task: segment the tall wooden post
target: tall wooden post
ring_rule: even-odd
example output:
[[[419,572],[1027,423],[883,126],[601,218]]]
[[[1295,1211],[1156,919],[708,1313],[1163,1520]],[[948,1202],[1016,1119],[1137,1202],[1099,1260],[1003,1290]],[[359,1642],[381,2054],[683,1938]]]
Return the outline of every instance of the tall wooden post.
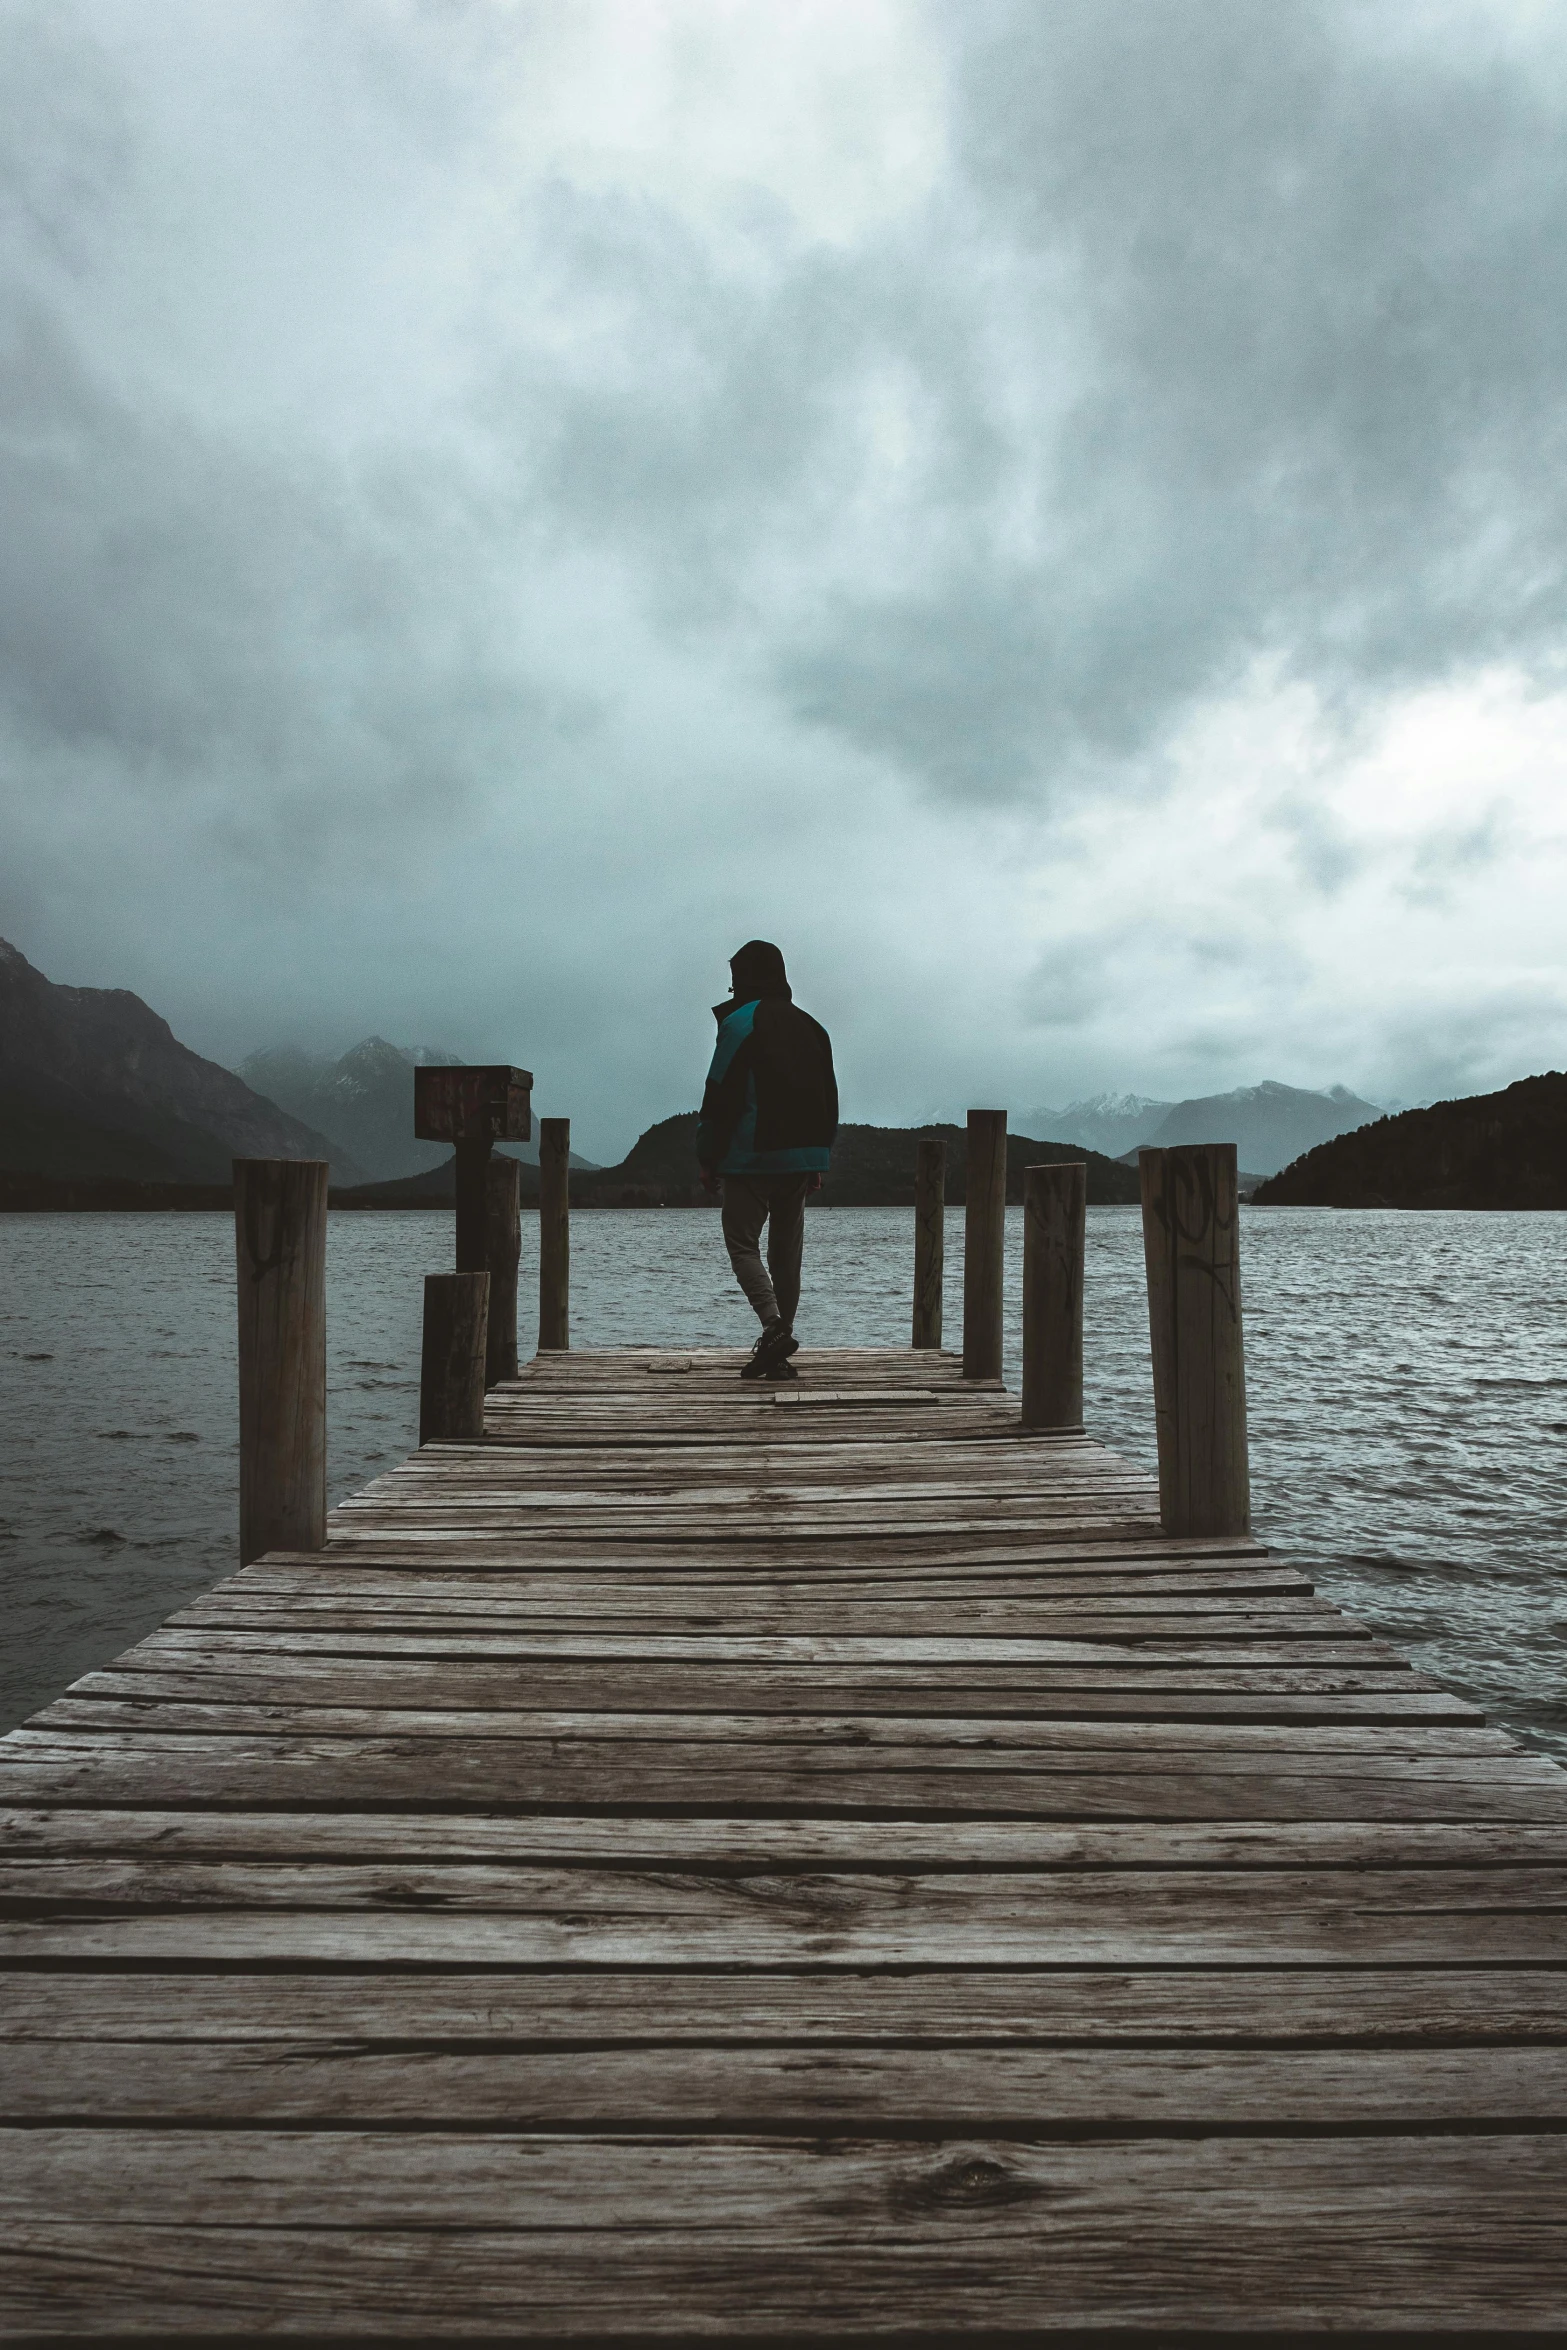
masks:
[[[1021,1425],[1038,1430],[1077,1429],[1082,1425],[1083,1379],[1083,1293],[1086,1209],[1086,1163],[1070,1162],[1030,1166],[1024,1173],[1023,1357]]]
[[[1232,1143],[1141,1150],[1140,1163],[1159,1467],[1161,1521],[1166,1532],[1179,1536],[1240,1536],[1251,1528],[1238,1240],[1237,1151]]]
[[[453,1148],[456,1201],[456,1266],[459,1271],[481,1271],[489,1266],[489,1174],[494,1141],[530,1139],[532,1074],[509,1065],[424,1065],[414,1070],[414,1132],[421,1139],[449,1142]]]
[[[942,1339],[947,1145],[941,1137],[922,1137],[917,1144],[915,1200],[915,1261],[912,1330],[912,1346],[916,1349],[940,1349]]]
[[[541,1352],[569,1349],[569,1147],[570,1121],[564,1118],[540,1119],[540,1247],[539,1251],[540,1309],[538,1346]]]
[[[421,1366],[419,1442],[450,1441],[478,1442],[482,1438],[490,1275],[482,1270],[425,1276]]]
[[[326,1458],[325,1259],[329,1170],[324,1161],[236,1160],[233,1164],[237,1268],[240,1437],[240,1558],[242,1566],[271,1550],[308,1551],[321,1548],[325,1538]]]
[[[502,1380],[514,1380],[518,1373],[517,1320],[518,1273],[521,1243],[518,1163],[510,1157],[499,1153],[489,1161],[486,1203],[486,1265],[489,1275],[488,1330],[485,1365],[485,1386],[492,1387]]]
[[[963,1377],[999,1381],[1002,1371],[1004,1231],[1007,1164],[1005,1111],[971,1110],[967,1113],[967,1161],[965,1195]]]
[[[486,1135],[458,1139],[454,1145],[456,1200],[455,1265],[460,1273],[487,1270],[488,1187],[494,1138]]]

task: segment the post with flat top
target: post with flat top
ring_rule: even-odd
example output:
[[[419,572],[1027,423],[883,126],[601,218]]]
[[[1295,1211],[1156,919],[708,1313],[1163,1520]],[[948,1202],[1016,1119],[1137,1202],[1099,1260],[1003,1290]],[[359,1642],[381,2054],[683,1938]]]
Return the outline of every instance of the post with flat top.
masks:
[[[422,1338],[419,1445],[436,1441],[478,1442],[482,1439],[490,1281],[487,1270],[425,1276]]]
[[[1076,1430],[1082,1427],[1083,1375],[1083,1291],[1086,1217],[1086,1163],[1068,1162],[1031,1165],[1024,1173],[1023,1360],[1021,1426],[1035,1430]]]
[[[240,1558],[242,1566],[271,1550],[309,1551],[321,1548],[325,1539],[326,1449],[325,1260],[329,1170],[325,1161],[237,1160],[233,1163],[237,1270],[240,1434]]]
[[[569,1269],[570,1257],[569,1204],[570,1122],[566,1118],[540,1120],[540,1236],[539,1259],[540,1284],[539,1351],[569,1350]]]
[[[1007,1164],[1006,1111],[970,1110],[967,1114],[967,1153],[965,1195],[963,1374],[966,1379],[1000,1380],[1002,1372],[1004,1239]]]
[[[1251,1528],[1238,1240],[1237,1151],[1232,1143],[1144,1149],[1139,1153],[1159,1468],[1161,1523],[1168,1534],[1186,1537],[1241,1536]]]
[[[915,1350],[940,1348],[942,1339],[947,1145],[941,1137],[922,1137],[917,1144],[915,1196],[915,1258],[912,1345]]]
[[[506,1302],[513,1301],[511,1360],[515,1363],[515,1257],[506,1263],[510,1240],[504,1216],[492,1217],[490,1184],[493,1144],[531,1138],[531,1073],[508,1065],[449,1066],[420,1066],[414,1070],[415,1133],[417,1138],[451,1143],[454,1155],[456,1195],[456,1269],[465,1272],[489,1271],[492,1275],[492,1305],[498,1325],[492,1344],[496,1360],[506,1356]]]

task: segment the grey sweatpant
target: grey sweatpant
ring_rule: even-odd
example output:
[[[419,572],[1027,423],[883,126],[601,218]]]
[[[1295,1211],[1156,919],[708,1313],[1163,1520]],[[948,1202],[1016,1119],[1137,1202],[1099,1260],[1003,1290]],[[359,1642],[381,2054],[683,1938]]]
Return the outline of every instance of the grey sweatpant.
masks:
[[[807,1176],[722,1177],[722,1229],[734,1272],[746,1296],[763,1325],[780,1318],[791,1328],[799,1304]],[[767,1264],[762,1262],[761,1237],[764,1222],[768,1225]]]

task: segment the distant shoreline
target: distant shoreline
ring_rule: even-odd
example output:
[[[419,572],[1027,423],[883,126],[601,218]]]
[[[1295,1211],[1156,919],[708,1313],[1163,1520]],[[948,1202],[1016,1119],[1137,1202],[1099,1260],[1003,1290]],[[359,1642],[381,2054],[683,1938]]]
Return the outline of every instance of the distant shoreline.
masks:
[[[947,1205],[961,1205],[966,1175],[966,1133],[955,1126],[914,1129],[881,1129],[849,1122],[840,1127],[822,1192],[812,1196],[812,1206],[914,1207],[917,1145],[928,1136],[946,1143]],[[676,1208],[715,1211],[717,1203],[697,1179],[697,1115],[686,1112],[648,1129],[618,1167],[573,1166],[569,1193],[573,1208]],[[0,1212],[213,1211],[232,1208],[232,1185],[145,1180],[124,1176],[74,1176],[0,1170]],[[1137,1170],[1086,1149],[1022,1134],[1007,1137],[1007,1199],[1019,1205],[1028,1164],[1066,1160],[1086,1165],[1089,1204],[1130,1204],[1140,1196]],[[450,1159],[427,1173],[362,1185],[331,1187],[329,1206],[341,1210],[412,1209],[454,1211],[455,1163]],[[539,1177],[536,1164],[518,1161],[522,1206],[537,1206]]]
[[[0,1213],[169,1212],[233,1212],[232,1185],[137,1182],[127,1179],[77,1179],[0,1174]],[[433,1192],[392,1199],[360,1194],[371,1187],[333,1187],[328,1191],[329,1209],[350,1212],[371,1212],[406,1209],[454,1213],[453,1197]],[[537,1206],[536,1196],[523,1202],[528,1207]]]

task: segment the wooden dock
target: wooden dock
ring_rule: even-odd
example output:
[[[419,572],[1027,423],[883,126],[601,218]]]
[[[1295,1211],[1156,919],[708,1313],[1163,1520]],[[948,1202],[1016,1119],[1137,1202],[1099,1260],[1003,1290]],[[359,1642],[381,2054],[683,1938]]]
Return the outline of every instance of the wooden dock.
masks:
[[[1248,1539],[1167,1539],[1143,1475],[1084,1437],[1021,1435],[1016,1400],[931,1352],[804,1355],[799,1387],[742,1386],[735,1355],[628,1352],[547,1356],[491,1398],[485,1444],[430,1448],[333,1514],[324,1553],[261,1557],[3,1742],[6,1918],[0,2313],[12,2336],[807,2341],[1397,2335],[1508,2340],[1567,2327],[1567,1775],[1491,1728]]]

